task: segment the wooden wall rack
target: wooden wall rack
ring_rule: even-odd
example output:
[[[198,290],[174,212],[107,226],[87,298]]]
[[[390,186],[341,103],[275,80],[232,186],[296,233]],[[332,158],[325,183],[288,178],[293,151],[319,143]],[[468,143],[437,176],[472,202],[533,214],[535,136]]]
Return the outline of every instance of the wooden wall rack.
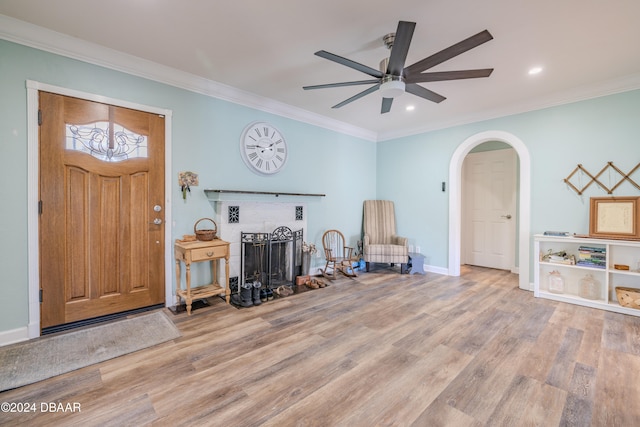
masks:
[[[609,194],[613,194],[613,191],[619,187],[625,180],[627,181],[640,190],[640,186],[630,176],[640,168],[640,162],[628,173],[625,173],[613,164],[613,162],[609,162],[594,176],[581,165],[580,163],[563,181],[571,188],[576,191],[578,195],[582,195],[587,188],[594,182]],[[610,167],[622,177],[616,184],[609,188],[599,179]],[[590,179],[590,181],[580,189],[575,186],[570,180],[578,171],[580,171],[587,175]]]

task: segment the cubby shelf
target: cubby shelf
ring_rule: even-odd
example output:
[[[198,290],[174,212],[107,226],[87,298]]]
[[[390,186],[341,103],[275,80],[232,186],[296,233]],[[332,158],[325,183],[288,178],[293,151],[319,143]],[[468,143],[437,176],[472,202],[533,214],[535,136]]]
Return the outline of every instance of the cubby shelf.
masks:
[[[565,237],[536,235],[534,241],[534,253],[537,254],[534,271],[534,296],[538,297],[636,316],[640,316],[640,310],[621,306],[617,300],[615,287],[624,287],[640,289],[640,272],[636,269],[640,260],[640,241],[611,240],[576,237]],[[542,261],[543,255],[550,252],[554,253],[563,251],[579,260],[579,249],[582,245],[601,249],[605,252],[606,265],[602,268]],[[580,296],[580,282],[588,273],[600,284],[600,297],[596,299],[590,299]],[[564,292],[560,293],[550,292],[547,280],[552,271],[558,271],[562,276],[565,286]],[[619,270],[614,268],[615,264],[629,266],[630,270]]]

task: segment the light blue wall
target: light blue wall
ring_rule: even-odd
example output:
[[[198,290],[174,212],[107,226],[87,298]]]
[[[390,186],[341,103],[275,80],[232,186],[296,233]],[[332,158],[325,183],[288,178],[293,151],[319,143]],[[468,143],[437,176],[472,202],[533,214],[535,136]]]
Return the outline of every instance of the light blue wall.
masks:
[[[145,105],[172,110],[172,180],[176,183],[172,188],[174,227],[172,231],[173,238],[193,233],[193,225],[198,218],[213,216],[213,209],[202,190],[208,188],[326,194],[322,199],[307,201],[307,240],[320,245],[320,238],[326,228],[340,228],[355,246],[361,230],[362,200],[375,198],[375,143],[242,106],[12,43],[0,40],[0,219],[0,238],[0,271],[4,272],[2,280],[3,308],[0,312],[0,333],[24,327],[28,324],[27,231],[27,112],[26,79]],[[244,126],[255,120],[270,121],[287,137],[290,154],[285,170],[275,176],[263,177],[253,174],[243,163],[239,154],[239,139]],[[199,173],[200,186],[193,188],[185,204],[176,181],[178,172],[187,170]]]
[[[580,197],[563,182],[579,163],[595,176],[610,160],[627,174],[640,162],[640,121],[638,117],[640,110],[640,90],[560,106],[378,143],[377,198],[396,200],[399,234],[410,237],[410,244],[420,245],[428,265],[448,267],[448,192],[441,192],[441,183],[448,180],[449,163],[456,148],[469,137],[479,132],[494,130],[509,132],[524,142],[531,156],[531,234],[554,230],[588,234],[589,197],[606,196],[605,192],[594,184]],[[639,189],[625,182],[613,195],[640,195]],[[610,188],[616,181],[615,175],[606,174],[603,178],[606,182],[611,178]],[[640,170],[632,177],[640,183]],[[583,185],[589,181],[583,177]]]
[[[488,130],[507,131],[522,140],[530,152],[532,178],[531,225],[533,234],[550,229],[584,233],[588,231],[589,196],[606,195],[594,185],[582,196],[578,196],[563,183],[563,179],[580,163],[595,174],[610,160],[627,173],[640,161],[638,145],[640,100],[640,90],[387,141],[376,144],[278,116],[0,40],[0,238],[0,269],[3,273],[2,288],[6,303],[0,313],[0,332],[26,327],[28,321],[27,246],[27,126],[25,81],[30,80],[166,109],[173,110],[172,179],[176,179],[178,171],[191,170],[200,174],[200,189],[211,188],[294,192],[325,193],[326,197],[308,203],[308,239],[319,245],[322,232],[329,227],[343,230],[353,245],[361,232],[362,200],[375,198],[395,200],[399,235],[409,236],[411,245],[420,245],[429,265],[446,268],[448,256],[448,191],[441,192],[441,182],[447,182],[451,157],[457,146],[474,134]],[[238,139],[245,125],[254,120],[269,120],[287,136],[291,153],[286,169],[275,177],[257,177],[244,166],[238,153]],[[187,203],[183,203],[176,184],[173,188],[173,238],[191,232],[196,219],[212,215],[212,208],[202,191],[193,190]],[[640,195],[636,188],[626,184],[616,191],[616,195]]]

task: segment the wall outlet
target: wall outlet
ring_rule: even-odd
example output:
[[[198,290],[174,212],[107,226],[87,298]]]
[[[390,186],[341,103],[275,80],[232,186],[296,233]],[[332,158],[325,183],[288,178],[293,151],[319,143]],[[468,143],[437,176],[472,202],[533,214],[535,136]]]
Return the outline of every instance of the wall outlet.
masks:
[[[416,253],[421,253],[421,249],[420,246],[416,246]]]
[[[409,245],[408,248],[409,252],[414,252],[413,249],[414,248],[413,245]]]

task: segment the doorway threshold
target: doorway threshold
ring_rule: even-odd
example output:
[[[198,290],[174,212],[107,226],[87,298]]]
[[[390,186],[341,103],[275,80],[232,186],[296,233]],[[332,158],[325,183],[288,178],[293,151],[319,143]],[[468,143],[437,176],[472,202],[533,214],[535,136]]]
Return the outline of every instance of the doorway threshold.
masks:
[[[159,304],[150,306],[112,314],[97,317],[59,325],[43,328],[41,332],[42,336],[79,328],[123,318],[128,316],[145,312],[164,308],[164,304]]]

